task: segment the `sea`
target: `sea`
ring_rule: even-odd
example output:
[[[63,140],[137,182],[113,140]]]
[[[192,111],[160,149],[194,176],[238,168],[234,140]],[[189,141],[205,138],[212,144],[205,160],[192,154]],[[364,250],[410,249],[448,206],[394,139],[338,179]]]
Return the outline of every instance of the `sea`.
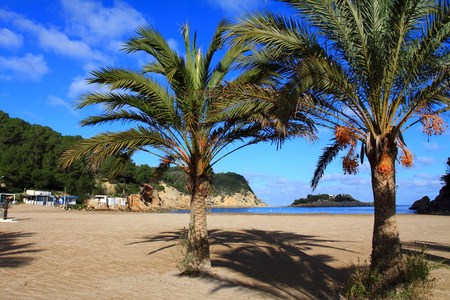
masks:
[[[211,208],[209,212],[214,213],[230,213],[269,214],[312,214],[316,213],[335,214],[374,214],[374,206],[346,207],[285,207],[269,206],[267,207],[261,207],[239,208]],[[409,210],[410,205],[397,205],[396,210],[397,214],[416,214],[416,211],[412,210]],[[189,213],[189,210],[179,210],[175,211],[170,211],[166,213]]]

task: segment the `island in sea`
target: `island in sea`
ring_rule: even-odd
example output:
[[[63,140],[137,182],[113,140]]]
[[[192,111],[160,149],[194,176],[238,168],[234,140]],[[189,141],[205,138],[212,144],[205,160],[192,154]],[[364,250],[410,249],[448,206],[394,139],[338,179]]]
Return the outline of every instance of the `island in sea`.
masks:
[[[362,202],[355,199],[349,194],[342,194],[334,195],[324,194],[314,195],[308,194],[307,198],[301,198],[296,200],[289,206],[294,207],[345,207],[368,206],[373,206],[373,203],[369,202]]]

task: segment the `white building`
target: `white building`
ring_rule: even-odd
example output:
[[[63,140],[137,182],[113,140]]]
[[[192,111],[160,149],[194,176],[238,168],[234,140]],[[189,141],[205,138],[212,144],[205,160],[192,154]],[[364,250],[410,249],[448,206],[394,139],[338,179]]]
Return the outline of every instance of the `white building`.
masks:
[[[105,195],[95,195],[95,200],[97,200],[99,204],[99,205],[104,204],[108,207],[115,205],[124,206],[126,205],[126,198],[110,198]]]
[[[35,205],[64,205],[68,204],[71,205],[75,205],[76,203],[77,196],[66,196],[68,195],[60,196],[52,195],[51,192],[46,191],[26,190],[26,194],[23,198],[23,202],[26,204]]]

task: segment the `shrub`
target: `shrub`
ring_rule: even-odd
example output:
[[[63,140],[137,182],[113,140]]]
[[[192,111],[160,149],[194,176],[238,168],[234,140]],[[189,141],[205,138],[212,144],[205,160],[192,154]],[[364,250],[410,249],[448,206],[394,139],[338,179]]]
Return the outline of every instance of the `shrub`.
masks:
[[[192,247],[190,237],[195,238],[195,231],[192,225],[189,229],[184,228],[181,234],[177,248],[178,252],[181,254],[181,258],[176,258],[177,263],[177,267],[179,270],[181,275],[197,276],[201,273],[209,272],[206,261],[198,258],[206,256],[199,252],[202,251],[203,247]]]
[[[83,204],[77,204],[73,205],[70,205],[69,208],[75,210],[82,210],[86,209],[87,205]]]
[[[435,284],[435,280],[431,275],[431,270],[439,266],[440,262],[431,262],[426,259],[426,246],[420,251],[413,254],[405,255],[402,269],[398,277],[392,279],[390,283],[389,287],[384,286],[380,286],[382,274],[376,270],[370,270],[366,261],[363,267],[356,267],[355,273],[350,276],[344,288],[344,294],[346,299],[396,299],[400,300],[413,299],[427,299],[430,297]]]
[[[165,187],[162,185],[155,185],[154,188],[159,192],[161,192],[165,190]]]

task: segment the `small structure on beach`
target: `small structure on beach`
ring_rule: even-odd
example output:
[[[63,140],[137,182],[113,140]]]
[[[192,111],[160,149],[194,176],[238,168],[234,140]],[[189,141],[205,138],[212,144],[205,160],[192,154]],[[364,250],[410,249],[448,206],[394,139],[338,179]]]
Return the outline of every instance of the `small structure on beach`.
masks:
[[[10,193],[0,193],[0,202],[5,202],[7,201],[13,204],[15,204],[16,200],[16,194]]]
[[[95,201],[98,201],[98,204],[101,205],[103,204],[107,206],[108,207],[116,205],[121,206],[125,206],[126,204],[126,198],[114,197],[108,197],[105,195],[95,195]]]
[[[76,203],[77,196],[59,195],[52,195],[52,192],[47,191],[26,190],[25,194],[22,201],[26,204],[35,205],[75,205]]]

